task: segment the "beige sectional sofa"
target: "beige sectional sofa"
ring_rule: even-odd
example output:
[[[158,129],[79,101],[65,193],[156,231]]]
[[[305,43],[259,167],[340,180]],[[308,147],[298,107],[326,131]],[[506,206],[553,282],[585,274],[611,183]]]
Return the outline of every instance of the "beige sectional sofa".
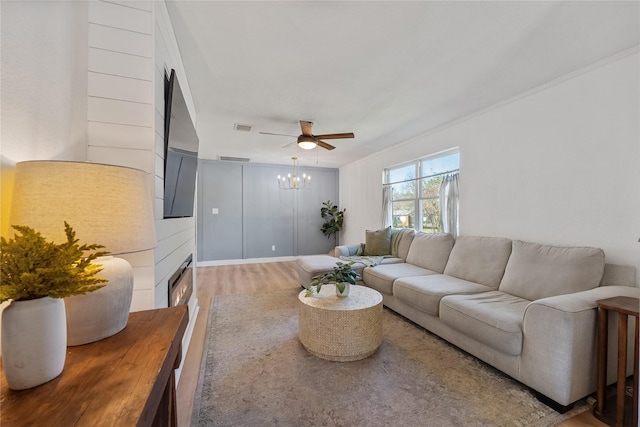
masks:
[[[494,237],[461,236],[454,240],[451,235],[406,232],[404,238],[409,242],[385,263],[368,267],[361,266],[363,284],[378,290],[383,296],[384,305],[537,391],[539,398],[560,411],[568,409],[573,403],[596,390],[596,300],[617,296],[640,297],[640,288],[635,287],[635,268],[606,264],[602,249],[582,247],[558,247]],[[348,255],[349,247],[336,247],[336,256]],[[616,341],[615,322],[610,322],[610,340]],[[608,375],[609,384],[616,380],[613,366]],[[321,256],[325,265],[331,257]]]

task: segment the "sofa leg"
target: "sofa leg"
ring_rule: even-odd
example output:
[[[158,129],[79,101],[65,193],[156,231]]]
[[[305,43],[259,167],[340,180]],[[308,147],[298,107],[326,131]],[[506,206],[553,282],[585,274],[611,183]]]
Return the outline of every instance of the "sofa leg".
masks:
[[[566,406],[562,405],[548,397],[536,391],[534,391],[536,397],[539,401],[553,409],[558,413],[563,414],[574,408],[575,403]]]

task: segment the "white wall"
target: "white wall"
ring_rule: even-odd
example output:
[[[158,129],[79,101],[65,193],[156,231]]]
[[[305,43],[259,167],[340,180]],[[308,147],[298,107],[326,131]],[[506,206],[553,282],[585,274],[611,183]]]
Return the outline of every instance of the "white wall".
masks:
[[[145,171],[148,175],[150,192],[153,187],[154,163],[154,149],[153,128],[154,124],[153,59],[153,23],[152,4],[148,2],[137,2],[127,5],[100,1],[90,1],[88,7],[88,90],[87,113],[87,160],[135,168]],[[154,249],[122,256],[133,266],[134,286],[131,311],[155,308]]]
[[[9,236],[9,220],[15,163],[26,160],[84,160],[86,155],[86,113],[87,79],[86,72],[87,50],[87,4],[73,5],[69,2],[35,2],[0,2],[0,162],[0,232],[1,236]],[[0,311],[6,307],[6,303],[0,306]]]
[[[155,268],[156,286],[156,306],[166,306],[168,301],[167,284],[169,278],[185,260],[189,254],[193,254],[194,264],[196,259],[195,246],[195,217],[187,218],[163,219],[164,157],[164,76],[165,70],[175,69],[188,108],[195,126],[196,113],[191,93],[175,36],[164,2],[155,2],[155,9],[155,164],[155,204],[156,228],[158,235],[158,246],[156,250],[156,264]],[[194,291],[190,306],[191,314],[195,313],[197,306],[195,287],[196,273],[194,269]]]
[[[139,1],[133,2],[114,2],[94,1],[89,3],[89,46],[88,159],[97,161],[142,169],[149,174],[150,187],[153,192],[157,245],[154,250],[123,256],[134,267],[134,294],[131,311],[168,307],[168,279],[191,253],[195,254],[195,218],[187,218],[163,220],[164,158],[164,67],[177,69],[187,103],[195,119],[195,110],[176,41],[164,2]],[[183,341],[183,348],[187,349],[198,308],[195,286],[196,275],[194,271],[194,290],[190,303],[191,323]]]
[[[195,119],[195,110],[176,41],[164,2],[141,1],[120,3],[116,2],[92,1],[89,5],[89,44],[88,159],[97,161],[142,169],[148,173],[154,201],[154,211],[158,244],[155,250],[124,256],[134,267],[135,282],[132,311],[168,306],[168,279],[191,253],[195,253],[195,218],[163,220],[164,155],[164,67],[177,69],[187,103]],[[194,296],[191,305],[192,314],[197,307],[197,300]]]
[[[363,240],[365,229],[375,229],[381,226],[381,171],[386,167],[458,146],[460,150],[460,234],[499,236],[548,244],[595,246],[605,249],[607,262],[634,265],[640,274],[640,148],[639,54],[637,48],[529,92],[503,104],[344,167],[340,171],[340,203],[347,211],[342,241],[355,243]]]
[[[155,214],[158,245],[155,251],[155,295],[156,307],[166,307],[168,303],[168,279],[186,259],[189,254],[193,254],[193,291],[189,304],[190,323],[182,341],[183,354],[186,354],[199,310],[196,285],[197,279],[196,258],[196,237],[195,217],[185,218],[163,219],[164,157],[164,76],[165,68],[169,71],[175,69],[188,108],[195,126],[196,114],[192,96],[171,22],[164,2],[154,2],[155,32],[154,74],[155,110],[154,143],[155,183]],[[183,363],[176,372],[177,381],[179,381]]]
[[[134,267],[134,293],[132,311],[168,306],[167,279],[190,253],[195,252],[195,219],[162,220],[164,88],[164,65],[178,69],[186,99],[193,114],[194,108],[177,46],[164,4],[147,1],[125,2],[2,2],[2,201],[2,233],[7,233],[13,171],[16,161],[39,159],[85,160],[138,168],[149,173],[150,187],[154,192],[158,247],[154,250],[124,256]]]
[[[155,163],[154,131],[153,50],[151,1],[124,5],[100,1],[82,2],[25,1],[21,2],[2,2],[2,201],[2,233],[7,234],[13,171],[17,161],[42,159],[90,161],[133,167],[147,171],[152,189]],[[134,292],[131,311],[154,308],[154,250],[142,253],[124,256],[134,267]]]
[[[1,15],[0,134],[2,201],[1,233],[6,236],[9,228],[10,199],[15,163],[26,160],[84,160],[86,156],[87,78],[86,68],[87,58],[87,3],[64,2],[30,1],[26,2],[4,2],[0,3]]]
[[[164,92],[162,71],[165,63],[178,70],[187,102],[194,114],[193,104],[175,39],[164,3],[148,1],[81,1],[20,1],[0,3],[1,36],[1,138],[2,234],[7,235],[13,174],[16,162],[36,159],[86,160],[139,168],[149,173],[150,187],[155,194],[155,211],[158,246],[155,250],[124,256],[134,267],[134,294],[131,311],[168,306],[167,278],[189,254],[195,252],[195,219],[162,220]],[[182,348],[187,349],[198,306],[194,291],[190,304],[191,321]]]

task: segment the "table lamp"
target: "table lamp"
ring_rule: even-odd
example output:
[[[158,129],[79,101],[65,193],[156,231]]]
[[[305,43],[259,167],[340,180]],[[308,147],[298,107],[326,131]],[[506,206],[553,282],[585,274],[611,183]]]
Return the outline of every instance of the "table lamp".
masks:
[[[71,346],[89,343],[114,335],[126,327],[133,293],[133,269],[127,260],[113,256],[149,250],[156,246],[155,226],[147,173],[141,170],[118,166],[86,162],[54,161],[25,161],[16,164],[13,198],[11,209],[11,225],[21,225],[30,227],[41,233],[44,237],[57,243],[65,242],[64,220],[72,226],[80,243],[104,245],[111,255],[98,258],[95,262],[101,264],[103,269],[98,276],[108,279],[106,286],[92,293],[65,298],[65,306],[67,317],[67,344]]]

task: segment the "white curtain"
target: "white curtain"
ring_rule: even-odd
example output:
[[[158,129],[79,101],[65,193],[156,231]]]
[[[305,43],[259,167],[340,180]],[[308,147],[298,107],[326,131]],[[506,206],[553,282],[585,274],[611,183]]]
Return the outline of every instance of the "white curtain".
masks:
[[[389,185],[383,185],[382,190],[383,191],[382,196],[383,203],[382,204],[382,229],[392,225],[392,187]]]
[[[459,173],[455,173],[444,176],[440,189],[439,197],[440,201],[441,221],[442,231],[450,233],[456,238],[458,234],[458,218],[459,190],[458,183]]]

